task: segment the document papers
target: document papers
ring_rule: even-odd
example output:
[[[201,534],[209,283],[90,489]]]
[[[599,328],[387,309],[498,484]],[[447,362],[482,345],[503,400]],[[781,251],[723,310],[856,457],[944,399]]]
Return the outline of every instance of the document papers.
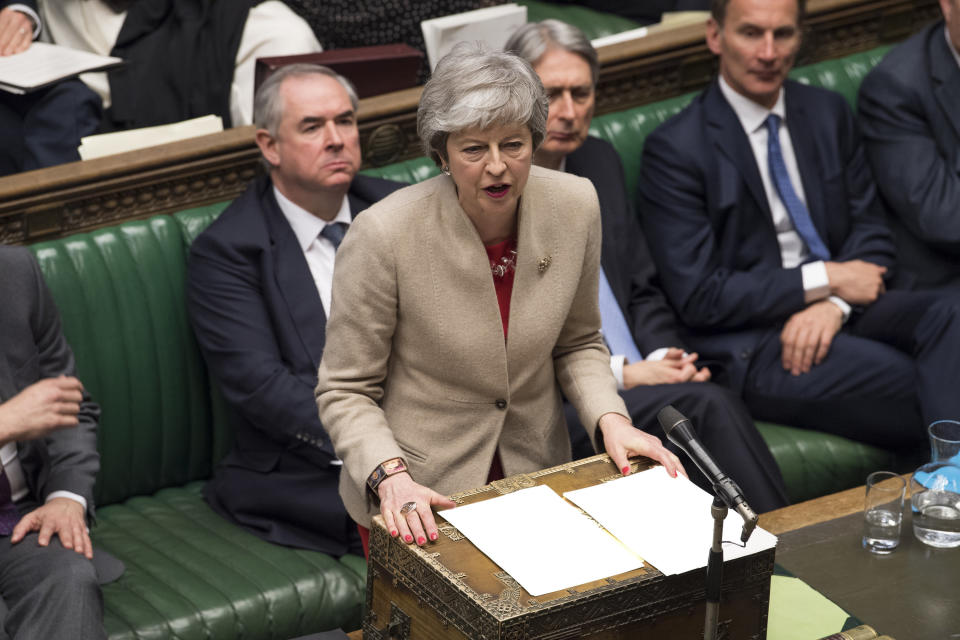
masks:
[[[431,71],[435,68],[438,61],[449,52],[457,43],[466,41],[471,42],[482,41],[492,50],[501,50],[513,32],[527,22],[527,7],[513,3],[507,3],[452,15],[422,21],[421,26]]]
[[[671,478],[662,466],[658,466],[621,479],[565,493],[565,497],[588,513],[624,544],[666,575],[677,574],[706,566],[713,535],[711,508],[713,497],[682,476]],[[739,545],[743,519],[731,509],[724,523],[723,540],[736,543],[722,545],[724,560],[733,559],[775,547],[778,538],[759,527],[754,530],[745,548]]]
[[[484,501],[439,512],[478,548],[512,577],[533,597],[572,587],[642,567],[643,561],[624,547],[606,531],[546,486],[540,485]]]
[[[682,573],[706,566],[713,533],[712,496],[683,477],[671,478],[661,466],[591,487],[568,492],[562,498],[549,487],[541,485],[483,501],[439,512],[482,552],[509,574],[533,597],[616,575],[642,567],[645,560],[666,575]],[[723,544],[724,559],[728,560],[774,548],[777,538],[761,528],[755,529],[745,548],[740,545],[742,518],[731,510],[724,523],[723,539],[737,544]]]
[[[82,138],[78,151],[82,159],[86,160],[145,148],[223,131],[222,117],[213,115],[208,115],[174,123],[94,135]]]
[[[122,64],[123,60],[116,57],[102,56],[53,44],[41,42],[33,42],[27,50],[18,54],[0,57],[0,89],[20,95],[88,71],[101,70]]]

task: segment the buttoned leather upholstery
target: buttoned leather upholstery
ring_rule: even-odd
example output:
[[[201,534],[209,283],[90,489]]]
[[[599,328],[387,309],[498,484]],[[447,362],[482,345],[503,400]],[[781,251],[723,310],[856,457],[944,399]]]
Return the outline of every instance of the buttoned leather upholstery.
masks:
[[[223,204],[125,224],[32,247],[61,311],[64,331],[75,352],[79,376],[104,410],[97,438],[102,464],[95,491],[99,517],[93,532],[95,544],[122,559],[127,570],[119,580],[105,586],[105,621],[110,638],[235,638],[282,639],[337,627],[352,628],[359,626],[365,579],[364,559],[349,556],[339,561],[321,553],[293,550],[264,542],[217,516],[200,497],[201,486],[230,443],[223,405],[208,376],[187,317],[184,293],[187,247],[227,204]]]

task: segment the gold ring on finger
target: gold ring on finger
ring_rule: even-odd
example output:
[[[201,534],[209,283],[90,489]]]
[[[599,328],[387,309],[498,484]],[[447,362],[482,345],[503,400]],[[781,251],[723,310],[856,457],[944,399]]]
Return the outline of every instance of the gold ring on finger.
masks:
[[[417,503],[412,501],[403,504],[400,509],[400,514],[405,515],[417,509]]]

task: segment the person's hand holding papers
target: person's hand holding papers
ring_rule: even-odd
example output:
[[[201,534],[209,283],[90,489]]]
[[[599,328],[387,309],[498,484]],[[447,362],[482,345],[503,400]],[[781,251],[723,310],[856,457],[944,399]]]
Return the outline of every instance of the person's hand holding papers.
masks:
[[[5,56],[23,52],[28,49],[33,39],[34,25],[31,19],[24,13],[16,9],[6,7],[0,11],[0,55]]]

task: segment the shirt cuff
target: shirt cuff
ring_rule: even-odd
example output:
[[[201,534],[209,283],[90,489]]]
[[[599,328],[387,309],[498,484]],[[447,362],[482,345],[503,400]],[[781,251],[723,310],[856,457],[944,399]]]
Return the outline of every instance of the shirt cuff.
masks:
[[[624,383],[623,370],[626,359],[625,355],[611,355],[610,360],[610,366],[615,378],[616,378],[618,390],[624,390]]]
[[[807,304],[827,298],[830,293],[830,285],[824,261],[817,261],[802,265],[801,269],[805,303]]]
[[[842,315],[842,323],[846,324],[851,314],[852,308],[845,300],[837,296],[829,296],[828,300],[840,308]]]
[[[86,513],[87,507],[87,500],[82,496],[68,491],[61,490],[53,492],[48,495],[45,502],[48,502],[53,499],[58,498],[67,498],[75,501],[81,504]]]
[[[658,361],[663,360],[668,351],[669,351],[670,347],[661,347],[649,353],[645,358],[645,360]]]
[[[15,3],[13,4],[7,5],[7,7],[25,14],[31,19],[34,25],[33,34],[32,33],[34,41],[40,35],[41,29],[41,23],[38,14],[30,7],[24,4]]]

